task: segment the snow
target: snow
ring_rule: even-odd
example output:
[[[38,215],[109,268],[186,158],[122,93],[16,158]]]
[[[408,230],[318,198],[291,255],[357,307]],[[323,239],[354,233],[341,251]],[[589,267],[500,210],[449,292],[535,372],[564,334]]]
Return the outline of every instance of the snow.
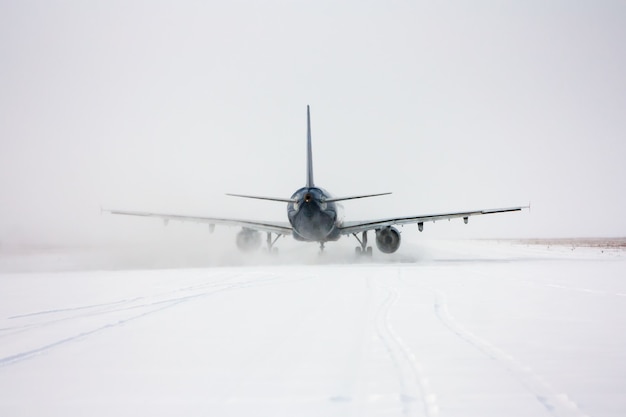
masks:
[[[623,416],[626,412],[626,252],[616,249],[485,241],[431,241],[415,246],[405,244],[395,258],[376,253],[371,261],[337,262],[331,255],[316,262],[280,262],[255,265],[158,269],[101,269],[71,267],[66,253],[60,266],[44,271],[49,255],[4,253],[0,262],[0,369],[0,416],[6,416],[301,416]],[[30,273],[18,271],[28,260]]]

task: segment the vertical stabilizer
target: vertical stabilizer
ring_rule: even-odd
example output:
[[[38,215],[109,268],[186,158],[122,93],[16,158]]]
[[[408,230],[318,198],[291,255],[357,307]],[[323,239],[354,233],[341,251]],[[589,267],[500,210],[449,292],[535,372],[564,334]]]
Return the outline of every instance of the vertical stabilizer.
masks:
[[[311,134],[310,113],[310,109],[308,104],[307,107],[307,180],[306,187],[314,187],[313,173],[312,156]]]

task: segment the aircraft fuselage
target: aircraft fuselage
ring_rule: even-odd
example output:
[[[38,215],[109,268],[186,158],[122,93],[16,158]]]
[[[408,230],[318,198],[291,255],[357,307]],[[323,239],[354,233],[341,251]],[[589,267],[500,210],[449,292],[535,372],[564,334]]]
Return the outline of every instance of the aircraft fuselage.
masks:
[[[291,198],[294,201],[289,203],[287,208],[288,218],[293,230],[293,237],[299,241],[319,242],[336,241],[341,237],[340,229],[343,219],[343,213],[342,206],[334,202],[329,202],[325,201],[331,197],[330,194],[323,189],[316,187],[303,187],[295,192]]]

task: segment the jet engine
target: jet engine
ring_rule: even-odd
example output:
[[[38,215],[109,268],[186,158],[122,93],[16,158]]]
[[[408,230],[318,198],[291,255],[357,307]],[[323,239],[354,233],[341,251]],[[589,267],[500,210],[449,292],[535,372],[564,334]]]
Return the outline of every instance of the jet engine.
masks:
[[[400,232],[395,228],[390,226],[380,229],[376,230],[376,244],[379,250],[384,253],[391,253],[395,252],[399,248],[401,241]]]
[[[257,249],[261,246],[261,237],[260,233],[256,231],[251,229],[244,228],[236,235],[236,243],[238,248],[242,251],[251,251]]]

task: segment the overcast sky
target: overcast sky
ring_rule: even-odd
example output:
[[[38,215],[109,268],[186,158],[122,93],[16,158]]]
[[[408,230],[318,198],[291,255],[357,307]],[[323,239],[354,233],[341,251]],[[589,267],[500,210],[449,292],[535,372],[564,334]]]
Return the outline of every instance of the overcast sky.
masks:
[[[0,1],[0,243],[91,241],[136,234],[160,221],[100,215],[100,207],[280,220],[286,220],[284,204],[224,197],[229,192],[287,197],[305,182],[306,104],[311,104],[316,183],[336,195],[393,191],[393,196],[344,203],[348,220],[505,206],[533,203],[531,212],[480,217],[466,226],[460,223],[428,225],[422,236],[498,237],[626,236],[626,46],[626,2],[620,1],[314,1]]]

